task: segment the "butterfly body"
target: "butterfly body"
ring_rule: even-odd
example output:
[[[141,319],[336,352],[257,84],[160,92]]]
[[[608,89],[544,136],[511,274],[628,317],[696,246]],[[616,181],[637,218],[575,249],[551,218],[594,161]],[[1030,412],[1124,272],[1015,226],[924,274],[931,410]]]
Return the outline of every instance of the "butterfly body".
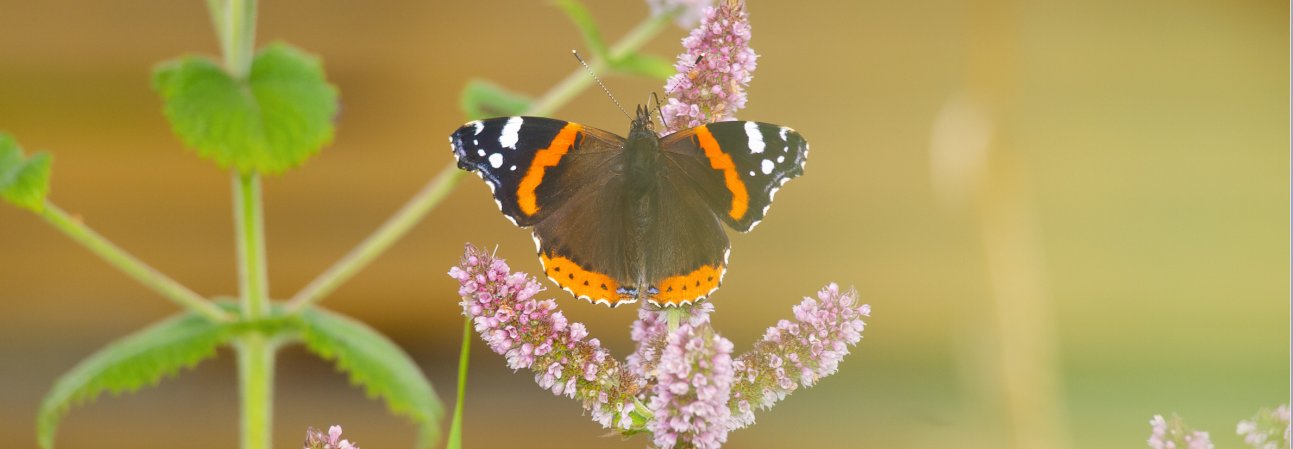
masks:
[[[539,117],[505,117],[469,122],[449,137],[460,168],[474,172],[487,182],[502,213],[520,227],[530,227],[547,277],[577,297],[612,306],[644,300],[663,306],[685,304],[704,299],[717,289],[727,269],[729,246],[723,223],[741,232],[751,230],[763,217],[777,190],[789,179],[801,174],[808,149],[807,143],[791,129],[757,122],[723,122],[709,124],[658,137],[646,109],[640,107],[626,138],[571,122]]]

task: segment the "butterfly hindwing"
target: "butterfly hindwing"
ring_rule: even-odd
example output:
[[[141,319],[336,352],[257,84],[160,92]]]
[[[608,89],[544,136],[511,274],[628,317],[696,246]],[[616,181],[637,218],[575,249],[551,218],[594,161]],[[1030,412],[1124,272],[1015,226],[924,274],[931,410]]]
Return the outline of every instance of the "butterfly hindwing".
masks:
[[[518,116],[479,120],[467,123],[451,134],[450,140],[459,168],[477,173],[490,187],[497,205],[504,215],[519,226],[528,227],[542,221],[546,210],[556,207],[584,183],[568,183],[562,180],[581,179],[581,169],[602,165],[623,146],[623,139],[606,132],[584,127],[580,124],[547,118]]]
[[[646,273],[646,278],[650,280],[647,293],[653,303],[666,306],[688,304],[705,299],[717,289],[727,269],[727,262],[730,246],[720,221],[702,197],[695,194],[694,189],[684,173],[665,170],[665,182],[660,184],[659,203],[662,213],[655,214],[658,218],[643,235]]]
[[[727,121],[708,124],[677,132],[661,139],[661,149],[669,160],[669,165],[692,182],[692,186],[722,220],[738,231],[747,232],[755,227],[765,216],[776,193],[789,180],[802,174],[809,148],[808,144],[799,133],[789,128],[765,123],[745,121]]]

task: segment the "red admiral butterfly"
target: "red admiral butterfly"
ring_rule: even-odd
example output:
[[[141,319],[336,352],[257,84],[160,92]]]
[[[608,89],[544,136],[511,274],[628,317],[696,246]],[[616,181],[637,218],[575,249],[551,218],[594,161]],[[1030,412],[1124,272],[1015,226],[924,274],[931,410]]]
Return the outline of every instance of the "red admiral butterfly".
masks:
[[[546,276],[574,296],[613,307],[643,299],[658,305],[688,304],[705,298],[718,288],[726,271],[730,245],[720,222],[744,233],[754,228],[764,216],[778,189],[790,179],[802,174],[809,148],[807,142],[793,129],[765,123],[738,121],[712,123],[658,137],[646,108],[639,107],[627,139],[609,132],[551,118],[531,117],[504,117],[468,122],[449,137],[459,168],[477,173],[489,186],[502,213],[519,227],[531,227]]]

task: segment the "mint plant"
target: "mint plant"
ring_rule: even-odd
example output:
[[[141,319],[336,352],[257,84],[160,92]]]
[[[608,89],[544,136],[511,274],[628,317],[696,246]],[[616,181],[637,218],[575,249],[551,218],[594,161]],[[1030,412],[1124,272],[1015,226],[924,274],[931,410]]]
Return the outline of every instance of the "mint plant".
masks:
[[[133,392],[215,356],[218,347],[230,347],[237,355],[241,410],[241,446],[245,449],[270,448],[273,377],[276,352],[286,345],[301,343],[310,352],[333,363],[357,385],[418,426],[418,447],[429,447],[438,441],[443,405],[414,361],[389,339],[363,323],[320,307],[318,303],[398,240],[450,192],[462,175],[451,162],[373,233],[292,297],[278,302],[268,294],[261,187],[262,176],[281,174],[302,164],[332,141],[339,89],[329,83],[319,58],[284,42],[255,47],[257,0],[207,0],[206,4],[222,51],[219,59],[192,55],[161,63],[154,70],[152,83],[161,100],[161,109],[178,138],[196,154],[230,171],[234,198],[239,291],[235,297],[203,296],[160,272],[101,235],[49,200],[52,158],[47,152],[26,153],[12,136],[0,131],[0,199],[32,212],[116,268],[182,308],[179,313],[120,338],[87,357],[53,383],[38,412],[37,440],[42,448],[53,448],[59,421],[72,407],[95,399],[103,393]],[[683,13],[680,7],[667,7],[646,19],[615,44],[606,44],[587,9],[574,0],[559,0],[556,6],[574,22],[592,55],[589,66],[594,73],[638,74],[663,79],[674,73],[667,61],[635,51]],[[483,79],[468,82],[459,104],[468,118],[505,114],[547,115],[593,83],[588,75],[578,68],[538,98],[511,92]],[[460,422],[464,383],[460,377],[456,422]],[[342,445],[331,431],[327,439],[314,435],[320,444]],[[460,426],[451,428],[450,446],[460,445]],[[464,338],[463,367],[469,340]]]

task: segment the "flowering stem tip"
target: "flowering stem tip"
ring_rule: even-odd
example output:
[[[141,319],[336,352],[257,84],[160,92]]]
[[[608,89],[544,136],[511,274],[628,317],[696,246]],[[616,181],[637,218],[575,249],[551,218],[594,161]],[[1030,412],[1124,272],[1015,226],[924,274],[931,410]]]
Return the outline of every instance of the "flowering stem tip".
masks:
[[[656,448],[719,448],[732,430],[753,424],[755,409],[767,409],[800,387],[808,387],[836,371],[844,356],[859,342],[871,307],[856,302],[856,292],[831,284],[793,308],[794,318],[781,321],[767,330],[751,351],[735,356],[733,343],[717,333],[711,324],[712,303],[704,302],[689,307],[662,309],[644,305],[629,333],[637,348],[622,363],[610,354],[582,323],[568,321],[552,299],[535,298],[544,288],[530,275],[511,272],[506,262],[468,244],[460,264],[451,268],[448,275],[458,281],[463,311],[490,349],[504,357],[509,367],[532,372],[539,386],[558,395],[576,399],[597,423],[624,435],[650,433]]]

